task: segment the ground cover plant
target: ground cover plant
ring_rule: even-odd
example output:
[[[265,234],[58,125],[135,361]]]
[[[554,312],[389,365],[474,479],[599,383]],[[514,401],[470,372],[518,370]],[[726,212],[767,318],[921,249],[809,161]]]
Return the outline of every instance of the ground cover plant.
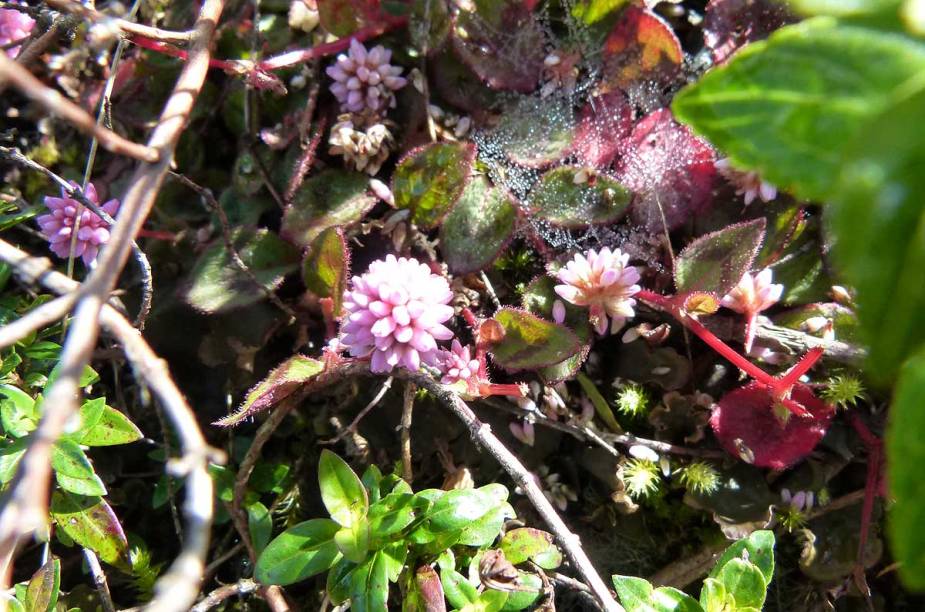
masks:
[[[0,1],[0,601],[12,610],[642,610],[916,610],[922,607],[925,433],[923,166],[925,159],[925,3],[915,0],[136,0],[132,2]]]

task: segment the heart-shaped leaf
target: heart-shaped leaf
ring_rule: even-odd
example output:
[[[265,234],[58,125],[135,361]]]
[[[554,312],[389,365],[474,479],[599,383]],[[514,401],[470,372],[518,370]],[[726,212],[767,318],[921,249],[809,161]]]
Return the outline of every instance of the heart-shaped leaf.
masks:
[[[721,297],[727,294],[749,270],[760,248],[765,232],[766,222],[764,218],[759,218],[752,221],[730,226],[718,231],[702,236],[693,241],[678,254],[675,265],[674,274],[676,287],[679,293],[701,292],[708,293]]]
[[[350,254],[342,230],[338,227],[332,227],[321,232],[313,242],[302,263],[302,277],[307,290],[320,298],[330,298],[333,303],[333,311],[337,316],[341,311],[343,296],[348,281]]]
[[[475,156],[475,147],[471,144],[443,142],[427,145],[411,151],[398,164],[392,177],[392,190],[397,208],[411,210],[412,221],[424,229],[431,229],[437,226],[461,196],[467,184]]]
[[[491,264],[510,239],[513,233],[517,217],[517,209],[504,191],[491,185],[484,176],[476,176],[469,182],[456,205],[442,222],[440,233],[440,249],[450,270],[458,275],[478,271]]]
[[[519,309],[506,307],[498,311],[492,319],[503,328],[503,338],[491,347],[491,353],[494,361],[504,368],[512,370],[535,369],[559,363],[579,352],[581,344],[573,332],[564,326],[540,318]]]
[[[303,356],[296,355],[284,362],[272,371],[266,378],[251,389],[238,410],[213,424],[225,427],[235,425],[251,415],[278,403],[293,393],[301,386],[308,383],[322,373],[324,369],[324,362]]]
[[[625,213],[631,201],[631,193],[614,178],[589,167],[561,166],[546,172],[530,192],[528,199],[529,208],[532,214],[553,224],[570,228],[580,228],[595,224],[613,223]]]
[[[263,584],[287,585],[295,583],[330,569],[342,558],[334,541],[334,537],[341,527],[330,519],[313,519],[298,524],[286,530],[271,541],[258,559],[255,568],[255,578]]]
[[[344,227],[359,222],[376,203],[376,199],[368,193],[369,178],[365,174],[336,169],[330,169],[321,172],[304,181],[295,193],[291,203],[285,210],[280,232],[283,237],[301,247],[309,247],[321,232],[331,227],[339,226]]]

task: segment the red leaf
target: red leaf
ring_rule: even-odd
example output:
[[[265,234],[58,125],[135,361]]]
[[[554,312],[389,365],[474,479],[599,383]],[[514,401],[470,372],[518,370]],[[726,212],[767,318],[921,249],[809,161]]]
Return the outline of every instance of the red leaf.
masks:
[[[713,149],[703,140],[697,137],[686,127],[675,122],[669,109],[660,109],[644,117],[634,128],[632,134],[621,142],[622,155],[616,166],[617,179],[635,193],[636,197],[631,212],[633,220],[651,231],[664,231],[659,205],[663,211],[668,230],[676,229],[693,215],[705,211],[711,202],[715,174]]]
[[[670,81],[679,74],[683,56],[681,45],[670,26],[658,16],[647,9],[630,5],[623,13],[605,42],[604,49],[604,80],[608,85],[625,89],[633,83],[641,81]]]
[[[805,417],[791,416],[785,425],[775,416],[770,394],[762,385],[752,382],[725,395],[714,408],[710,422],[712,429],[724,448],[732,455],[742,458],[759,467],[766,467],[780,470],[789,467],[810,453],[825,434],[834,414],[833,408],[814,396],[811,390],[804,385],[796,385],[793,389],[791,398],[807,409],[811,416]]]
[[[625,139],[631,133],[632,127],[633,110],[624,93],[618,89],[591,99],[581,111],[580,121],[575,133],[571,153],[586,165],[603,168],[611,165],[619,150],[621,140]]]
[[[775,30],[785,25],[796,21],[784,4],[773,0],[711,0],[706,8],[703,27],[705,44],[712,51],[714,62],[718,64],[725,63],[733,53],[748,43],[764,39]]]

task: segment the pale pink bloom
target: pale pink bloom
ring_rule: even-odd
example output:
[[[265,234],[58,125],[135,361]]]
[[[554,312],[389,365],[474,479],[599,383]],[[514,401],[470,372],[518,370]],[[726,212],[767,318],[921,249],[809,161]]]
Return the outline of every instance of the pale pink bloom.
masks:
[[[789,489],[785,488],[781,490],[781,498],[783,503],[790,506],[797,511],[811,511],[815,503],[815,494],[811,491],[798,491],[792,494]]]
[[[745,348],[747,353],[751,350],[755,329],[755,320],[758,313],[769,308],[778,302],[783,294],[784,285],[772,283],[772,271],[769,267],[754,275],[746,271],[738,284],[720,301],[722,305],[746,316]]]
[[[641,290],[637,282],[641,279],[636,267],[628,266],[629,256],[616,249],[605,247],[598,252],[592,249],[584,255],[579,253],[557,272],[557,279],[564,284],[555,286],[555,292],[566,301],[579,306],[588,306],[590,310],[590,321],[599,335],[607,334],[609,316],[610,320],[610,333],[615,333],[623,326],[627,318],[634,316],[634,308],[636,301],[631,297]]]
[[[418,370],[422,362],[434,366],[438,364],[439,351],[436,340],[450,340],[454,333],[443,324],[453,316],[453,308],[448,305],[453,296],[448,283],[444,277],[432,273],[429,267],[412,258],[398,258],[390,254],[383,260],[374,261],[366,273],[351,280],[351,287],[344,294],[344,316],[341,323],[341,341],[353,357],[371,357],[371,372],[388,372],[398,365],[413,371]]]
[[[405,86],[407,82],[405,78],[401,77],[402,67],[389,65],[392,52],[380,45],[368,50],[357,39],[352,39],[348,53],[338,55],[335,63],[327,68],[325,73],[335,81],[329,88],[340,103],[343,112],[376,116],[388,108],[396,106],[394,92]]]
[[[532,447],[535,442],[535,427],[531,419],[525,419],[522,423],[517,421],[512,421],[509,425],[509,430],[516,439],[525,444]]]
[[[552,309],[552,315],[554,322],[558,324],[562,324],[565,320],[566,316],[566,309],[564,303],[558,299],[554,301]]]
[[[757,172],[749,171],[741,171],[734,168],[728,158],[715,161],[715,168],[731,183],[736,187],[736,194],[742,195],[746,206],[752,203],[758,197],[764,202],[769,202],[777,198],[777,187],[763,180]]]
[[[75,257],[82,257],[85,264],[90,265],[96,258],[100,247],[110,239],[109,224],[84,206],[77,200],[67,196],[66,192],[62,189],[62,197],[46,196],[43,201],[51,213],[39,216],[36,220],[42,232],[49,241],[51,251],[60,257],[67,258],[69,254],[73,229],[79,210],[80,218],[74,253]],[[120,205],[119,200],[111,199],[99,207],[111,217],[115,217]],[[84,191],[84,195],[94,204],[98,204],[98,196],[95,186],[90,182]]]
[[[440,368],[443,373],[441,383],[450,385],[460,381],[466,382],[471,392],[478,393],[480,362],[472,357],[469,346],[462,346],[458,339],[453,339],[450,350],[441,350],[440,361]]]
[[[0,48],[10,43],[21,40],[28,37],[35,25],[35,20],[25,13],[14,9],[0,9]],[[7,55],[11,58],[17,58],[21,47],[17,45],[6,50]]]

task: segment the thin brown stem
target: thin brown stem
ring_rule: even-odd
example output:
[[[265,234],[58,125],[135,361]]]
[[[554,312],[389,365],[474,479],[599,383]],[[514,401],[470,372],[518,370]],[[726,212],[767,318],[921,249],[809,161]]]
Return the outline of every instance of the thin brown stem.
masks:
[[[83,552],[97,591],[104,612],[115,612],[115,607],[110,593],[106,576],[100,564],[96,554],[90,549],[84,548]]]
[[[202,600],[190,609],[191,612],[205,612],[213,608],[217,607],[228,599],[241,596],[248,595],[257,591],[260,585],[252,579],[244,578],[233,584],[222,586],[212,591]]]
[[[93,22],[118,29],[124,35],[139,35],[156,40],[175,43],[188,43],[193,37],[194,31],[171,31],[144,25],[120,18],[114,18],[75,0],[46,0],[47,4],[61,11],[76,15]]]
[[[410,484],[413,480],[413,476],[411,446],[411,438],[410,434],[412,423],[414,400],[417,388],[414,383],[409,382],[405,384],[402,415],[400,423],[401,447],[403,475],[403,479]]]

